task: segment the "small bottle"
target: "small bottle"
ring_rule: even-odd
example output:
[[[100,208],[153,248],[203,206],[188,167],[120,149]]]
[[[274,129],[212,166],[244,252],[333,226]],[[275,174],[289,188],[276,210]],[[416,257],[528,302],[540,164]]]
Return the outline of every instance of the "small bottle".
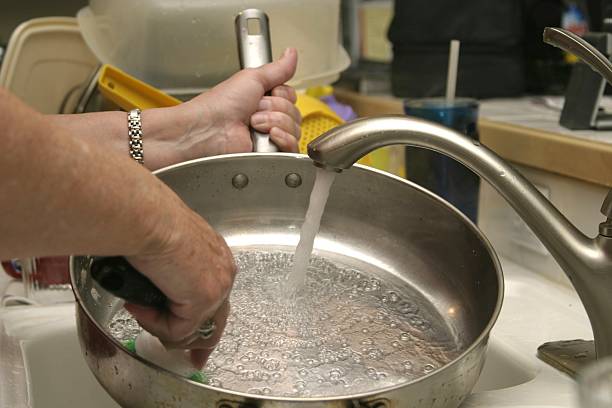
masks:
[[[577,4],[571,3],[567,8],[563,15],[561,24],[562,28],[571,32],[579,36],[583,36],[588,30],[588,24],[585,15]],[[572,54],[566,52],[564,58],[566,62],[572,64],[578,62],[578,58]]]

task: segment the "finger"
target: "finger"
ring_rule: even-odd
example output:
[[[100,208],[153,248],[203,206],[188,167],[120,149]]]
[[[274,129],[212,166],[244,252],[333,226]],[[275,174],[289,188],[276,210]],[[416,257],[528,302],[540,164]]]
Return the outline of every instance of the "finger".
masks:
[[[191,322],[186,319],[182,319],[172,315],[168,312],[129,303],[124,304],[126,310],[131,313],[143,329],[154,335],[164,342],[168,342],[179,343],[191,335],[193,331]]]
[[[193,366],[199,369],[204,366],[208,358],[221,339],[226,326],[230,310],[230,305],[228,300],[226,300],[217,312],[213,318],[216,327],[212,337],[208,339],[197,338],[191,343],[186,346],[191,350],[190,356]]]
[[[201,370],[214,350],[214,347],[209,349],[194,349],[190,350],[190,360],[194,368]]]
[[[297,96],[296,92],[294,88],[286,85],[281,85],[272,89],[271,94],[273,96],[275,96],[280,97],[286,99],[292,103],[292,104],[296,103],[297,99]]]
[[[302,118],[300,113],[296,106],[288,100],[284,98],[280,97],[270,96],[262,98],[259,104],[259,111],[275,111],[285,113],[289,115],[297,124],[301,124]]]
[[[274,126],[298,138],[300,137],[300,125],[294,121],[292,117],[285,113],[281,112],[269,112],[256,112],[251,118],[251,126],[258,131],[264,133],[269,133]]]
[[[226,324],[227,317],[229,313],[229,303],[226,299],[221,305],[212,318],[206,319],[195,329],[191,333],[191,334],[180,341],[176,342],[164,341],[164,345],[169,349],[213,349],[220,339]],[[198,332],[198,328],[210,320],[212,320],[216,326],[212,336],[204,340]]]
[[[278,60],[253,70],[260,82],[266,90],[270,90],[278,86],[283,84],[291,79],[295,73],[297,65],[297,50],[294,48],[288,48]]]
[[[276,127],[273,127],[270,131],[270,138],[273,143],[283,152],[289,152],[298,153],[299,149],[298,138],[288,133],[283,130]]]

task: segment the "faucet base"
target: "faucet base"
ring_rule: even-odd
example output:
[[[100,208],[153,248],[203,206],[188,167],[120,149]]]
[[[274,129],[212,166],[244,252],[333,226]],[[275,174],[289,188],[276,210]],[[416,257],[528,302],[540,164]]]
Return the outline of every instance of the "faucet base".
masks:
[[[587,365],[595,361],[596,359],[595,345],[593,340],[585,340],[579,339],[577,340],[571,340],[548,342],[541,345],[538,349],[537,355],[539,359],[548,364],[554,368],[567,374],[574,379],[577,373]]]

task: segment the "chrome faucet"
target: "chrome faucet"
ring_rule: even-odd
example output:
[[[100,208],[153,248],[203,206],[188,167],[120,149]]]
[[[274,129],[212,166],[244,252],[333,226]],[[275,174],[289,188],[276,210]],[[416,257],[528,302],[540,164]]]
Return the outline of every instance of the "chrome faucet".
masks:
[[[489,182],[512,206],[544,244],[568,276],[586,309],[593,331],[597,357],[612,356],[612,190],[608,193],[601,210],[606,219],[599,225],[599,235],[592,239],[587,237],[565,218],[534,186],[502,159],[490,150],[479,143],[455,131],[433,123],[405,116],[394,115],[356,120],[331,130],[308,145],[308,154],[318,166],[340,171],[348,168],[367,153],[380,147],[397,144],[414,146],[437,151],[458,161]],[[544,38],[548,43],[563,37],[562,47],[571,44],[576,47],[576,39],[569,37],[561,29],[546,29]],[[598,56],[598,64],[593,68],[599,72],[607,66]],[[601,55],[610,67],[610,75],[605,75],[606,79],[612,80],[612,65]],[[574,52],[581,57],[586,54]]]

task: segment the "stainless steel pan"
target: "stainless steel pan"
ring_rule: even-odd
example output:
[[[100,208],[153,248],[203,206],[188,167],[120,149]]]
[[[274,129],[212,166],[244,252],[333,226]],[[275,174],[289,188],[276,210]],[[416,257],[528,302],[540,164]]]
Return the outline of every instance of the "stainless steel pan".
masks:
[[[80,338],[87,362],[99,381],[120,404],[127,407],[211,407],[299,405],[304,406],[388,406],[455,407],[468,395],[476,381],[483,365],[488,335],[500,309],[502,297],[502,275],[498,260],[488,242],[469,220],[441,199],[407,181],[364,167],[356,166],[337,176],[323,218],[315,253],[331,260],[338,260],[364,272],[378,275],[383,280],[399,280],[409,285],[433,307],[445,323],[455,331],[457,355],[450,363],[418,379],[381,389],[368,382],[359,393],[316,398],[279,397],[252,395],[195,383],[156,366],[129,352],[109,334],[109,325],[114,314],[120,309],[122,301],[102,289],[90,278],[88,257],[75,257],[72,262],[72,279],[79,306],[77,312]],[[159,171],[157,175],[222,234],[234,250],[292,250],[302,223],[315,171],[312,161],[305,156],[285,154],[253,154],[208,158],[181,164]]]

